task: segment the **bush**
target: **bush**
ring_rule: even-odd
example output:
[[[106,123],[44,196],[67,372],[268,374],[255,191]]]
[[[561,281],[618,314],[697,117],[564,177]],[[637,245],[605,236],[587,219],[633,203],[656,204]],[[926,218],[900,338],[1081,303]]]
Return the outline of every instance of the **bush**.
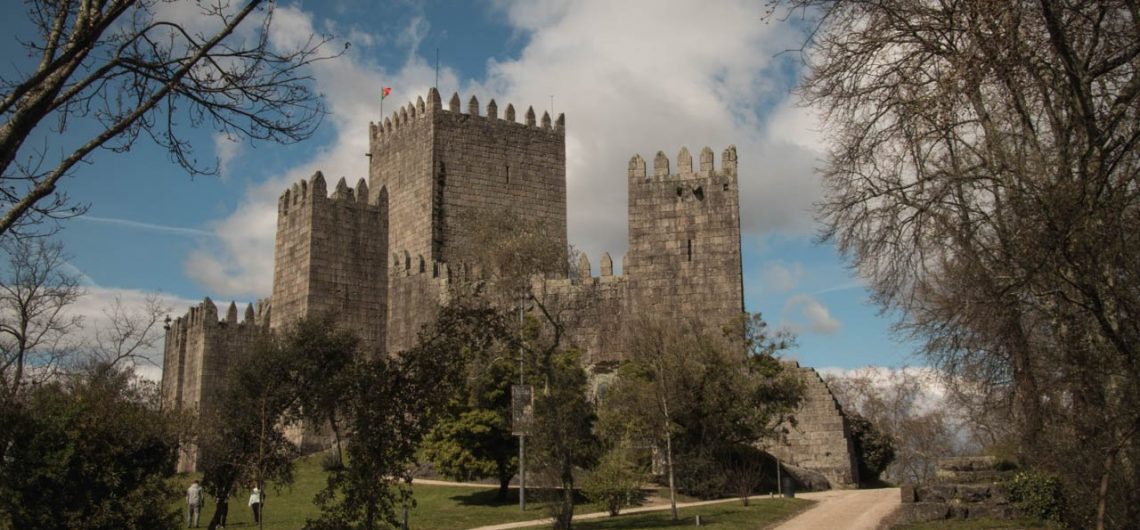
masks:
[[[644,475],[635,464],[629,449],[623,448],[615,448],[604,455],[597,466],[583,481],[581,487],[583,493],[589,500],[603,506],[613,517],[619,514],[621,508],[635,504],[638,500],[641,485]]]
[[[1064,514],[1065,502],[1060,480],[1052,475],[1035,471],[1025,471],[1016,474],[1009,484],[1009,492],[1010,501],[1014,503],[1027,515],[1044,521],[1061,522]]]

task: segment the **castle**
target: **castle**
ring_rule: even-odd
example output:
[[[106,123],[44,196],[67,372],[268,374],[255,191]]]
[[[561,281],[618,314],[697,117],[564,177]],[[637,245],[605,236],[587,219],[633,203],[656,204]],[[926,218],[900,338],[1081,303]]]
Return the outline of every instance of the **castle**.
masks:
[[[208,411],[231,359],[259,334],[317,312],[332,312],[370,346],[390,353],[411,347],[418,331],[448,299],[458,242],[469,228],[462,220],[481,212],[511,211],[523,219],[555,227],[553,238],[566,249],[565,119],[527,110],[522,124],[509,104],[501,115],[493,99],[481,114],[478,100],[472,95],[464,113],[457,93],[445,109],[436,89],[369,128],[369,175],[351,188],[342,177],[330,193],[321,172],[284,190],[278,202],[272,297],[247,308],[242,322],[232,302],[223,320],[209,298],[167,327],[161,398],[166,408]],[[682,148],[672,169],[670,158],[658,151],[650,167],[639,155],[630,159],[627,171],[629,228],[629,247],[618,276],[608,253],[600,257],[598,276],[594,276],[588,258],[581,256],[575,277],[538,280],[533,295],[563,316],[567,342],[582,351],[587,367],[623,359],[623,342],[635,315],[654,315],[665,319],[698,318],[711,323],[726,323],[744,312],[736,148],[728,147],[718,157],[707,146],[694,158]],[[789,438],[792,444],[779,450],[783,461],[822,473],[832,485],[847,486],[857,479],[848,429],[833,398],[814,372],[807,369],[808,399]],[[193,459],[183,459],[181,469],[193,468]]]

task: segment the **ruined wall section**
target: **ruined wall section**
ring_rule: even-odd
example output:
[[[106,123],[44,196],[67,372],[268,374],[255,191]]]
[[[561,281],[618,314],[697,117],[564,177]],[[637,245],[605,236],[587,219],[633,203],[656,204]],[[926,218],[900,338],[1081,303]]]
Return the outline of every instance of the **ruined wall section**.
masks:
[[[231,302],[224,319],[219,320],[218,309],[208,297],[201,304],[191,307],[185,315],[166,325],[163,377],[161,385],[162,405],[165,410],[184,411],[209,415],[213,413],[224,390],[227,374],[233,359],[248,352],[260,335],[268,329],[270,313],[268,301],[259,301],[256,312],[252,305],[247,306],[243,320],[239,322],[237,305]],[[193,471],[197,457],[191,447],[181,453],[178,465],[179,471]]]
[[[459,260],[452,249],[466,239],[465,231],[471,224],[468,220],[476,216],[511,211],[525,222],[545,226],[561,248],[566,248],[567,228],[564,117],[560,115],[553,125],[549,113],[544,113],[540,121],[536,121],[534,108],[527,108],[523,123],[517,123],[513,105],[508,104],[502,117],[494,99],[488,103],[485,115],[481,115],[479,103],[474,95],[467,102],[466,113],[461,112],[459,94],[452,94],[448,109],[432,114],[434,133],[435,194],[433,238],[435,260],[455,263]]]
[[[371,202],[368,184],[362,178],[353,189],[341,178],[330,196],[323,175],[318,171],[312,178],[295,184],[279,198],[277,239],[275,245],[274,310],[270,321],[274,329],[286,326],[307,315],[329,312],[335,315],[342,325],[358,334],[366,345],[384,345],[387,307],[387,271],[388,225],[386,195],[383,189]]]
[[[821,473],[825,476],[832,487],[844,488],[857,486],[859,478],[855,452],[849,426],[838,403],[823,380],[814,369],[800,366],[795,362],[787,362],[784,368],[797,372],[805,386],[804,402],[795,413],[796,425],[784,425],[788,432],[786,442],[769,449],[771,453],[787,463]]]
[[[537,279],[534,291],[537,300],[544,304],[547,310],[558,317],[565,328],[565,343],[582,351],[584,364],[588,367],[615,363],[625,359],[625,345],[626,327],[630,319],[628,303],[628,278],[624,276],[614,276],[611,258],[607,252],[600,261],[600,276],[593,276],[588,258],[583,254],[579,260],[576,277],[563,279]]]
[[[691,157],[687,149],[682,148],[677,158],[677,173],[670,173],[670,160],[661,151],[655,156],[652,173],[647,172],[645,161],[638,155],[629,162],[629,252],[624,272],[629,278],[633,314],[653,314],[666,319],[695,318],[717,325],[725,325],[744,311],[740,238],[740,224],[736,150],[733,145],[723,152],[720,170],[715,169],[713,152],[707,147],[701,152],[698,170],[694,171]]]

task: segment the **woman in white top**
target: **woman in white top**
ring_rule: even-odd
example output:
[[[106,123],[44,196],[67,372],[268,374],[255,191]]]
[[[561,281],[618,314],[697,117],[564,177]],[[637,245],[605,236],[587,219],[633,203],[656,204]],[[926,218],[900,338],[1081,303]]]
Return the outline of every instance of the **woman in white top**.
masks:
[[[251,492],[249,500],[249,505],[252,510],[254,518],[254,523],[259,523],[261,516],[261,510],[264,500],[262,490],[255,486]]]

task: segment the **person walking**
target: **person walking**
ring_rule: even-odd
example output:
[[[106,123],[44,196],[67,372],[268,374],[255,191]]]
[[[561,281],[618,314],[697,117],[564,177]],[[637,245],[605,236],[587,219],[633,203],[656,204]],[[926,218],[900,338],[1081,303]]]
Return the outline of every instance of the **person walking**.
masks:
[[[186,499],[188,506],[188,528],[192,527],[197,528],[199,524],[200,512],[203,505],[203,495],[202,490],[198,480],[194,480],[191,485],[187,490]]]
[[[214,509],[214,518],[210,520],[210,524],[207,530],[216,530],[220,528],[226,528],[226,516],[229,515],[229,491],[224,494],[219,494],[214,499],[214,505],[218,507]]]
[[[256,486],[255,486],[251,492],[249,500],[249,505],[252,510],[255,524],[260,523],[261,517],[261,512],[264,501],[264,496],[262,490]]]

